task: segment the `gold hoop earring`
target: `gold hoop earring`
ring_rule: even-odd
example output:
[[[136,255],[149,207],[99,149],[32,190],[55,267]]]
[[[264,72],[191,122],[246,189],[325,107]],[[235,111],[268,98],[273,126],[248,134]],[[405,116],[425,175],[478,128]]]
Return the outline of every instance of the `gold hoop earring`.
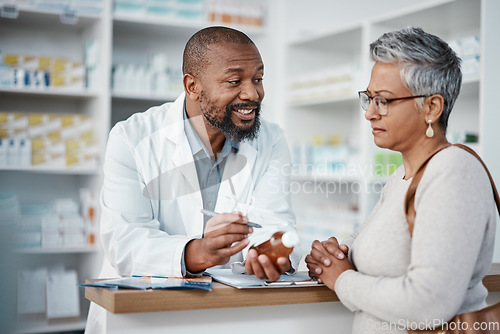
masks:
[[[428,138],[432,138],[434,135],[434,131],[431,124],[432,124],[432,120],[429,119],[427,122],[428,123],[428,127],[426,131],[426,135]]]

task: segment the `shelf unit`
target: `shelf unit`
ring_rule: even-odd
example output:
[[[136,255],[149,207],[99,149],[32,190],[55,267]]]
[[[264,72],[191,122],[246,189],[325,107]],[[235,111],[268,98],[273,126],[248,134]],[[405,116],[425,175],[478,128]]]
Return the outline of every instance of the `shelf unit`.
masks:
[[[386,32],[403,28],[409,25],[417,26],[448,41],[465,38],[475,35],[480,36],[480,69],[477,76],[464,78],[461,92],[450,118],[448,133],[465,132],[479,134],[479,143],[474,146],[485,159],[498,183],[500,179],[500,161],[492,146],[499,141],[498,132],[488,120],[499,122],[493,106],[495,80],[500,70],[494,59],[500,56],[499,49],[490,31],[500,29],[500,25],[494,16],[500,13],[499,3],[489,0],[438,0],[389,10],[381,17],[359,17],[360,22],[299,38],[290,38],[286,45],[284,72],[285,83],[293,82],[297,77],[312,76],[333,66],[359,66],[361,72],[352,81],[354,87],[350,93],[325,99],[284,103],[280,112],[285,115],[283,124],[291,145],[298,142],[311,141],[314,135],[339,134],[352,149],[350,164],[357,165],[362,172],[353,177],[344,177],[334,172],[326,173],[331,175],[297,175],[291,179],[300,182],[324,182],[356,184],[362,191],[346,194],[332,194],[321,192],[306,195],[299,191],[293,194],[294,206],[297,212],[297,225],[300,230],[313,229],[311,216],[306,212],[299,212],[303,208],[321,210],[342,201],[347,204],[340,211],[326,212],[326,216],[342,216],[346,207],[358,213],[357,225],[362,223],[378,200],[380,191],[387,178],[373,175],[374,154],[385,152],[374,145],[369,126],[359,105],[355,91],[364,89],[368,85],[372,64],[369,58],[369,44]],[[322,235],[316,230],[306,233],[312,240],[312,235],[324,239],[338,232],[332,220],[330,232],[326,227]],[[293,101],[289,85],[282,89],[284,101]],[[298,18],[289,16],[286,26]],[[500,260],[500,251],[495,251],[495,259]]]
[[[100,15],[77,14],[75,24],[62,24],[61,17],[65,13],[58,11],[38,9],[22,5],[17,7],[19,16],[15,19],[0,18],[0,38],[2,52],[53,57],[62,57],[76,61],[84,62],[85,43],[89,40],[95,40],[99,46],[96,84],[92,87],[81,90],[67,89],[36,89],[4,87],[0,88],[0,110],[10,112],[42,112],[58,114],[67,113],[90,116],[96,133],[101,158],[104,152],[105,142],[110,125],[110,100],[109,77],[111,42],[111,7],[105,5]],[[81,166],[70,167],[44,166],[22,167],[12,166],[1,168],[0,181],[2,191],[14,191],[18,194],[21,204],[48,203],[59,198],[71,198],[78,201],[80,188],[91,188],[97,196],[101,182],[101,168]],[[100,248],[96,246],[49,249],[19,249],[14,254],[16,260],[11,265],[17,270],[64,265],[66,269],[76,270],[78,274],[78,281],[82,282],[87,278],[97,276],[100,259]],[[43,314],[35,314],[26,318],[20,316],[15,327],[17,333],[47,333],[84,330],[89,303],[84,297],[83,291],[79,291],[80,299],[80,319],[48,321]]]

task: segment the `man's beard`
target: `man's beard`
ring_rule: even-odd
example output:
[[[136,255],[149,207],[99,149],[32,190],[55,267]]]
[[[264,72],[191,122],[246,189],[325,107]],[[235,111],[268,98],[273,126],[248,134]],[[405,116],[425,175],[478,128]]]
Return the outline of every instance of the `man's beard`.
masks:
[[[205,117],[210,124],[224,133],[225,137],[236,142],[240,142],[247,139],[251,140],[257,137],[260,126],[260,112],[261,106],[259,102],[254,102],[230,104],[226,107],[223,119],[219,121],[216,116],[219,108],[206,99],[208,106],[207,110],[202,106],[202,111]],[[253,124],[248,128],[242,129],[235,125],[232,119],[233,110],[243,109],[241,108],[254,108],[255,116],[253,120]],[[243,123],[252,121],[246,121],[242,120]]]

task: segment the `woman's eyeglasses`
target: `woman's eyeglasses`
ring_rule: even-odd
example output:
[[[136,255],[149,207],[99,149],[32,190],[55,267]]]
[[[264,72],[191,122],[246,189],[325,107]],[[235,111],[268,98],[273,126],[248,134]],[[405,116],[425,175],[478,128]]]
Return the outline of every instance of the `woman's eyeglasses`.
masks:
[[[379,115],[384,116],[388,114],[388,104],[393,101],[411,99],[415,98],[428,97],[428,95],[423,95],[411,96],[396,98],[389,99],[378,95],[373,97],[368,95],[366,91],[360,91],[358,92],[360,104],[363,110],[367,111],[369,107],[370,101],[373,100],[376,110]]]

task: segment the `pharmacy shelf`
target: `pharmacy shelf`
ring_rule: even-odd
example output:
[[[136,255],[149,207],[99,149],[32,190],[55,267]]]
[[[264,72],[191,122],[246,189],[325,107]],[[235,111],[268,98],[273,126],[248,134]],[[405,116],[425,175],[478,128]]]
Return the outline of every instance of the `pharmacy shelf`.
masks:
[[[49,323],[44,317],[39,319],[31,320],[24,321],[19,323],[17,330],[14,332],[17,334],[44,333],[52,333],[72,331],[77,331],[84,330],[86,325],[86,320],[82,318],[78,320],[73,321],[69,321],[54,323]]]
[[[316,173],[310,173],[306,174],[291,175],[291,181],[306,182],[332,182],[339,183],[346,182],[351,183],[363,181],[363,177],[360,175],[354,175],[335,173],[320,174]]]
[[[358,103],[358,98],[357,94],[352,94],[354,95],[328,98],[324,99],[308,99],[304,101],[297,102],[293,101],[288,102],[287,105],[290,107],[314,107],[328,105],[332,105],[354,103]],[[462,83],[462,90],[461,95],[467,94],[471,91],[477,91],[479,88],[480,79],[477,77],[475,78],[471,78],[465,79]]]
[[[210,22],[199,20],[186,20],[171,18],[167,18],[159,16],[149,15],[135,15],[120,13],[114,13],[113,16],[114,30],[118,30],[121,33],[137,33],[139,28],[142,33],[165,34],[178,36],[183,34],[189,36],[195,31],[207,26],[220,25],[223,23],[214,22]],[[235,28],[243,30],[249,34],[256,35],[265,34],[266,30],[264,27],[257,27],[241,25],[230,25]]]
[[[372,176],[366,177],[359,175],[345,175],[323,174],[303,174],[299,175],[291,175],[291,181],[302,182],[327,183],[358,183],[365,182],[369,184],[376,184],[385,185],[390,177],[388,176]]]
[[[309,48],[324,51],[331,52],[336,46],[340,42],[343,46],[343,48],[337,52],[348,53],[356,53],[360,51],[360,45],[358,42],[361,38],[363,26],[357,23],[342,28],[323,32],[311,35],[299,37],[288,41],[288,46],[291,48]]]
[[[152,25],[161,26],[165,28],[180,29],[186,28],[191,29],[196,29],[205,26],[203,22],[199,20],[185,20],[177,18],[165,18],[164,16],[160,16],[141,14],[134,14],[116,13],[116,11],[113,15],[113,20],[115,23],[119,22],[130,23],[134,23],[148,25]]]
[[[311,107],[325,105],[348,103],[355,103],[359,100],[358,99],[357,95],[352,94],[354,95],[344,96],[334,97],[323,99],[308,99],[307,101],[295,102],[290,102],[289,101],[288,106],[293,107]]]
[[[97,98],[100,94],[97,92],[88,91],[80,90],[68,90],[60,89],[62,90],[54,89],[40,90],[10,87],[0,87],[0,95],[7,94],[17,95],[36,96],[47,96],[69,98],[73,99],[76,98],[86,99],[93,98]]]
[[[85,247],[72,247],[62,248],[64,247],[58,248],[34,248],[16,249],[16,253],[21,254],[28,254],[32,255],[41,254],[67,254],[90,253],[94,253],[98,252],[98,247],[87,246]]]
[[[71,175],[100,175],[100,169],[96,167],[68,167],[46,166],[30,166],[26,167],[24,166],[20,167],[12,166],[7,167],[0,167],[0,171],[7,171],[24,172],[35,173],[48,174]]]
[[[468,78],[463,80],[462,83],[462,87],[466,86],[477,85],[480,83],[480,76],[473,78]]]
[[[460,90],[460,97],[466,96],[470,96],[468,97],[475,95],[477,98],[480,87],[480,80],[478,79],[467,79],[462,82],[461,92]]]
[[[401,28],[406,26],[410,23],[419,22],[425,24],[425,30],[430,31],[442,37],[456,34],[460,34],[465,31],[475,31],[479,33],[481,24],[481,6],[477,5],[481,2],[479,1],[436,0],[431,2],[416,4],[410,8],[404,9],[399,12],[377,18],[373,23],[382,27],[386,30],[396,28]],[[431,17],[440,19],[430,19]]]
[[[237,24],[230,24],[228,25],[237,30],[245,31],[244,32],[253,36],[263,35],[267,34],[267,27],[266,25],[260,26],[262,27]],[[206,22],[204,26],[214,26],[227,25],[229,24],[219,22]]]
[[[18,4],[14,5],[20,13],[31,14],[36,15],[38,19],[41,16],[45,15],[49,16],[54,15],[58,15],[66,11],[68,11],[63,8],[67,7],[61,2],[61,9],[53,8],[54,9],[46,8],[39,8],[31,5],[23,4]],[[101,14],[85,13],[77,13],[75,14],[82,18],[90,20],[97,20],[101,19]],[[11,4],[6,6],[12,6]]]
[[[114,33],[118,32],[121,34],[137,34],[137,33],[149,35],[183,36],[184,39],[189,36],[195,31],[203,27],[203,23],[199,21],[198,22],[186,20],[172,19],[167,19],[160,17],[140,15],[128,15],[115,13],[113,16],[113,29]]]
[[[28,5],[16,5],[18,17],[14,18],[6,18],[2,15],[3,22],[7,22],[7,20],[11,20],[17,24],[25,26],[50,27],[55,25],[59,26],[64,21],[68,30],[74,31],[78,31],[86,28],[102,19],[100,14],[79,13],[64,11],[64,10],[36,8]]]
[[[390,176],[371,176],[366,178],[366,182],[374,184],[375,183],[385,184],[389,180]]]
[[[113,93],[112,96],[113,100],[118,101],[131,101],[129,100],[138,101],[162,102],[173,101],[178,97],[180,93],[168,93],[164,95],[139,94],[129,93]]]

